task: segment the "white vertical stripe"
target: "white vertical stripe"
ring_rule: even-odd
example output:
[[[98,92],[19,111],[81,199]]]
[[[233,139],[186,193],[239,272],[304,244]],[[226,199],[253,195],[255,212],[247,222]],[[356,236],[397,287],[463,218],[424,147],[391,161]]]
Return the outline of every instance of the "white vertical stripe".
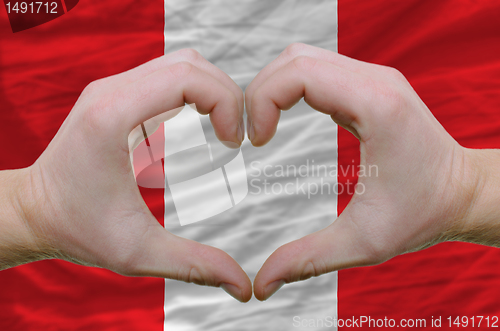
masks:
[[[281,176],[275,174],[268,178],[256,172],[266,165],[273,170],[285,165],[304,166],[314,170],[313,165],[337,165],[337,127],[327,116],[311,110],[303,101],[290,110],[283,113],[276,136],[271,143],[257,150],[245,142],[242,149],[250,184],[255,179],[261,185],[265,179],[275,184],[297,183],[296,194],[288,195],[284,193],[256,194],[256,189],[251,184],[249,194],[240,204],[222,214],[202,223],[181,228],[174,210],[168,185],[165,189],[165,227],[175,234],[223,249],[237,260],[252,279],[268,255],[282,244],[324,227],[337,217],[337,197],[333,195],[302,195],[300,185],[320,184],[320,178],[312,176],[304,177],[291,173]],[[337,2],[326,0],[301,1],[297,0],[272,1],[264,0],[214,0],[208,1],[180,0],[165,0],[165,53],[188,47],[195,48],[206,58],[230,75],[244,89],[260,69],[275,58],[289,43],[299,41],[337,52]],[[207,288],[170,280],[165,280],[164,331],[195,330],[302,330],[293,326],[293,317],[320,319],[328,317],[337,318],[337,272],[303,282],[287,285],[270,300],[262,303],[253,298],[248,304],[237,303],[220,289]],[[337,182],[337,177],[323,179],[333,187]]]

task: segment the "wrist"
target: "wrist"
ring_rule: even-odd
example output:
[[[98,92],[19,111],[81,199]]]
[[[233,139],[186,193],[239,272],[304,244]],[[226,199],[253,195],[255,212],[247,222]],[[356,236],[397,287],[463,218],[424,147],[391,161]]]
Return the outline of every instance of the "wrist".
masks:
[[[500,247],[500,174],[498,171],[498,165],[500,165],[500,151],[489,149],[464,149],[464,160],[463,164],[464,184],[464,193],[456,192],[465,198],[456,202],[464,205],[462,216],[457,221],[457,225],[455,233],[454,240],[475,243],[484,245]]]
[[[0,171],[0,225],[2,229],[0,233],[0,270],[12,267],[18,265],[42,259],[44,255],[39,243],[39,235],[32,229],[30,215],[35,215],[36,211],[29,207],[32,203],[32,195],[30,181],[30,168],[23,169]]]

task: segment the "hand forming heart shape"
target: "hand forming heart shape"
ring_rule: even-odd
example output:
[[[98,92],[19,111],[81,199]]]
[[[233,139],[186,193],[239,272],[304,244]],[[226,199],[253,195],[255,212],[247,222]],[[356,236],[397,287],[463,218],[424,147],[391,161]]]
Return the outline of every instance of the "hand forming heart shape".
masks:
[[[149,118],[188,103],[195,103],[200,114],[209,114],[218,139],[240,145],[244,137],[243,115],[244,105],[243,92],[228,76],[192,50],[182,50],[154,60],[126,72],[91,83],[84,91],[54,139],[35,164],[11,176],[20,184],[17,194],[20,207],[19,222],[24,230],[16,240],[23,242],[21,253],[0,267],[6,267],[43,258],[62,258],[76,263],[105,267],[123,275],[164,277],[211,286],[220,286],[237,299],[246,302],[252,297],[252,285],[247,275],[231,257],[221,250],[176,236],[166,231],[151,214],[141,197],[133,177],[127,138],[132,129]],[[254,146],[261,146],[268,142],[275,133],[281,110],[289,109],[303,97],[312,108],[329,115],[337,123],[351,132],[361,141],[361,165],[377,165],[378,176],[360,178],[367,191],[355,195],[341,216],[327,228],[281,247],[264,263],[254,282],[254,294],[260,300],[268,299],[281,285],[344,268],[380,263],[396,255],[460,236],[479,180],[473,171],[472,152],[463,148],[444,130],[402,75],[392,68],[357,61],[335,53],[302,44],[293,44],[258,74],[246,90],[245,100],[248,117],[248,136]]]

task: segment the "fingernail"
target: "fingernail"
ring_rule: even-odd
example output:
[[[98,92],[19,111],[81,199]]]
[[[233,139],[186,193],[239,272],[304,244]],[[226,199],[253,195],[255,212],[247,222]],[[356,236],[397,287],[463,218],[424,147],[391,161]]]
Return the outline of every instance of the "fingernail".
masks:
[[[283,280],[277,280],[267,285],[264,290],[265,297],[264,300],[266,300],[278,291],[285,283],[285,281]]]
[[[244,122],[243,118],[241,118],[239,124],[237,133],[240,144],[243,142],[244,138],[244,133],[245,129],[244,126]]]
[[[241,146],[240,145],[234,142],[228,141],[221,141],[222,144],[229,148],[233,149],[237,149]]]
[[[227,283],[222,283],[220,286],[223,290],[237,300],[241,302],[242,302],[242,291],[237,286]]]
[[[251,119],[249,118],[251,117],[247,117],[247,127],[248,137],[250,141],[252,141],[254,137],[255,133],[253,124]]]

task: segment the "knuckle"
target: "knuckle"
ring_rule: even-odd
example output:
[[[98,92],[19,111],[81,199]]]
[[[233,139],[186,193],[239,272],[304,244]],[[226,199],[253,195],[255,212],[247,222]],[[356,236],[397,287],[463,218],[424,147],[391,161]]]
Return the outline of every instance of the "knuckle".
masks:
[[[406,82],[406,79],[404,75],[398,70],[394,68],[390,67],[389,70],[389,72],[390,76],[398,82]]]
[[[192,265],[184,267],[178,270],[175,279],[183,281],[189,283],[193,283],[198,285],[202,285],[215,286],[215,282],[210,280],[205,279],[202,275],[199,268],[193,265]]]
[[[85,87],[77,102],[79,106],[77,107],[79,116],[83,124],[83,128],[91,131],[91,133],[100,133],[105,129],[107,129],[111,121],[110,119],[116,108],[116,100],[120,100],[120,96],[117,96],[117,91],[110,91],[108,78],[104,78],[92,82]]]
[[[185,260],[183,264],[173,275],[174,278],[188,283],[192,283],[200,285],[216,286],[216,281],[215,276],[208,273],[203,261],[214,258],[214,259],[218,259],[218,255],[211,255],[201,246],[197,245],[193,245],[188,248],[189,256],[197,257],[193,259],[189,259]],[[217,253],[221,254],[222,250]]]
[[[103,79],[99,79],[90,83],[86,86],[81,94],[81,97],[86,98],[86,97],[90,97],[96,94],[103,89]]]
[[[170,72],[175,78],[180,79],[184,78],[190,74],[193,69],[194,66],[190,63],[186,61],[182,61],[175,64],[169,67]]]
[[[189,267],[189,272],[187,273],[187,277],[186,281],[189,283],[193,283],[199,285],[205,285],[205,282],[203,278],[197,268],[193,267],[191,267],[190,269]]]
[[[302,43],[296,42],[287,46],[284,53],[287,55],[288,55],[293,58],[298,56],[304,52],[304,50],[309,46],[307,45]]]
[[[114,101],[113,94],[104,94],[97,97],[90,101],[85,109],[83,116],[85,126],[92,130],[94,132],[100,132],[104,131],[108,128],[108,124],[114,108]]]
[[[292,60],[294,66],[300,71],[308,71],[312,70],[317,63],[317,60],[313,58],[306,56],[301,55],[299,56],[294,58],[293,62]]]
[[[319,266],[317,261],[311,260],[305,263],[299,275],[298,280],[306,280],[313,277],[316,277],[324,273],[325,273],[325,269],[324,266]]]
[[[186,48],[178,51],[180,56],[187,61],[191,62],[195,62],[201,59],[201,54],[197,51],[194,49],[190,48]]]
[[[384,75],[390,78],[396,82],[399,83],[403,82],[407,82],[406,78],[405,77],[400,71],[393,67],[386,66],[382,66],[382,70]]]
[[[406,100],[402,89],[397,85],[389,83],[377,82],[371,82],[369,89],[371,91],[369,99],[369,103],[376,105],[376,114],[378,118],[387,121],[391,121],[398,120],[400,115],[405,114],[406,104]]]

